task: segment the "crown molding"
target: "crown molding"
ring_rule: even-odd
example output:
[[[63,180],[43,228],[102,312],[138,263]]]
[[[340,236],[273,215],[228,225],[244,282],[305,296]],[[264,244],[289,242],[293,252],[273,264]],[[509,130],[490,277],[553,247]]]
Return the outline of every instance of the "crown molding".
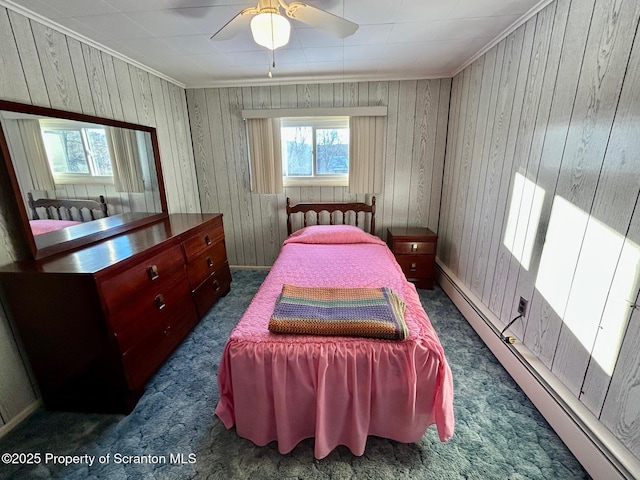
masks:
[[[545,8],[556,0],[542,0],[524,14],[521,18],[498,35],[468,60],[455,70],[451,76],[454,77],[457,75],[481,57],[516,30],[521,26],[527,22]]]
[[[336,75],[319,78],[299,77],[295,76],[281,77],[265,78],[265,80],[257,80],[253,79],[245,81],[239,80],[213,80],[210,82],[187,85],[187,89],[246,87],[280,86],[293,85],[304,85],[309,84],[314,85],[344,83],[369,83],[399,81],[411,81],[428,80],[449,79],[453,76],[448,73],[434,75],[422,75],[388,76],[384,75],[371,77],[363,77],[359,75]]]

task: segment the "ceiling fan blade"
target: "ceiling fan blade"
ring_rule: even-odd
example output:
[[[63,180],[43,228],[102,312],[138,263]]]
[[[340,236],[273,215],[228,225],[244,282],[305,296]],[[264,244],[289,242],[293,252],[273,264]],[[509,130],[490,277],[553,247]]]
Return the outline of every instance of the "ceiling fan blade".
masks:
[[[300,21],[310,26],[321,29],[334,34],[340,38],[344,38],[351,35],[357,31],[359,27],[357,24],[328,12],[303,3],[294,2],[289,4],[285,11],[290,18]]]
[[[209,38],[212,40],[228,40],[234,37],[241,32],[246,31],[250,22],[250,18],[255,14],[258,13],[256,7],[252,7],[243,10],[240,12]]]

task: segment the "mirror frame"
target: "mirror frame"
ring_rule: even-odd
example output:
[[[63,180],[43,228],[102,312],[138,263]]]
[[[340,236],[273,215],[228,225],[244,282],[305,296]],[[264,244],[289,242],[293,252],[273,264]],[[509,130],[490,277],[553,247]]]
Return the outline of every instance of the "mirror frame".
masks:
[[[168,207],[161,165],[156,129],[152,127],[79,113],[3,100],[0,100],[0,110],[79,121],[148,132],[151,138],[162,212],[145,215],[133,215],[129,218],[123,218],[117,215],[97,220],[102,223],[101,230],[77,235],[73,235],[62,242],[49,245],[39,249],[29,225],[29,217],[24,201],[5,135],[4,130],[0,127],[0,153],[3,158],[8,174],[22,226],[22,234],[27,242],[33,259],[37,260],[61,253],[70,251],[93,243],[161,220],[168,217]]]

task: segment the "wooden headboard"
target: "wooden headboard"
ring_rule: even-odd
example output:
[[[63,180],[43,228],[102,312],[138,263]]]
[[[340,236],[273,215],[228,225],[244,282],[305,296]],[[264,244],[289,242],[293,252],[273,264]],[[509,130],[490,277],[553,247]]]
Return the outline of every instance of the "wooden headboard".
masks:
[[[99,218],[108,216],[108,208],[104,196],[100,194],[99,201],[87,199],[88,200],[66,199],[49,199],[45,198],[34,200],[31,192],[28,193],[28,203],[32,216],[32,220],[39,220],[40,216],[37,211],[38,208],[44,208],[48,219],[62,219],[75,220],[84,222],[96,219],[95,211],[102,213]],[[89,218],[82,214],[83,208],[89,212]],[[56,216],[52,215],[55,210]]]
[[[292,232],[291,213],[303,213],[303,223],[306,228],[307,224],[307,212],[314,212],[317,225],[320,221],[320,212],[326,211],[329,213],[330,225],[335,224],[334,217],[334,212],[341,212],[341,224],[345,224],[345,213],[351,211],[355,212],[355,225],[358,226],[358,212],[370,213],[370,224],[369,233],[375,234],[375,221],[376,199],[374,195],[371,200],[371,205],[364,203],[357,202],[345,203],[302,203],[292,206],[290,203],[290,198],[287,197],[286,207],[287,217],[287,231],[290,236]]]

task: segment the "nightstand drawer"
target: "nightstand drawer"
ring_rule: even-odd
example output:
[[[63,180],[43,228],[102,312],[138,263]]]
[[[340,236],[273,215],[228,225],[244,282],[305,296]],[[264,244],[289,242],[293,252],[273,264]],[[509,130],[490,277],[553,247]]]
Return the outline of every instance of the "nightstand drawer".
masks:
[[[407,279],[424,279],[432,276],[434,268],[435,258],[434,256],[415,255],[403,255],[401,256],[397,256],[396,258],[404,273]]]
[[[392,250],[394,254],[399,255],[415,255],[436,254],[436,242],[402,242],[394,241],[392,246]]]
[[[395,228],[388,228],[387,233],[387,245],[393,253],[408,281],[413,282],[417,288],[425,288],[429,289],[433,288],[433,283],[435,276],[435,259],[437,247],[437,235],[428,228],[418,227],[409,228],[405,227],[399,227]]]

